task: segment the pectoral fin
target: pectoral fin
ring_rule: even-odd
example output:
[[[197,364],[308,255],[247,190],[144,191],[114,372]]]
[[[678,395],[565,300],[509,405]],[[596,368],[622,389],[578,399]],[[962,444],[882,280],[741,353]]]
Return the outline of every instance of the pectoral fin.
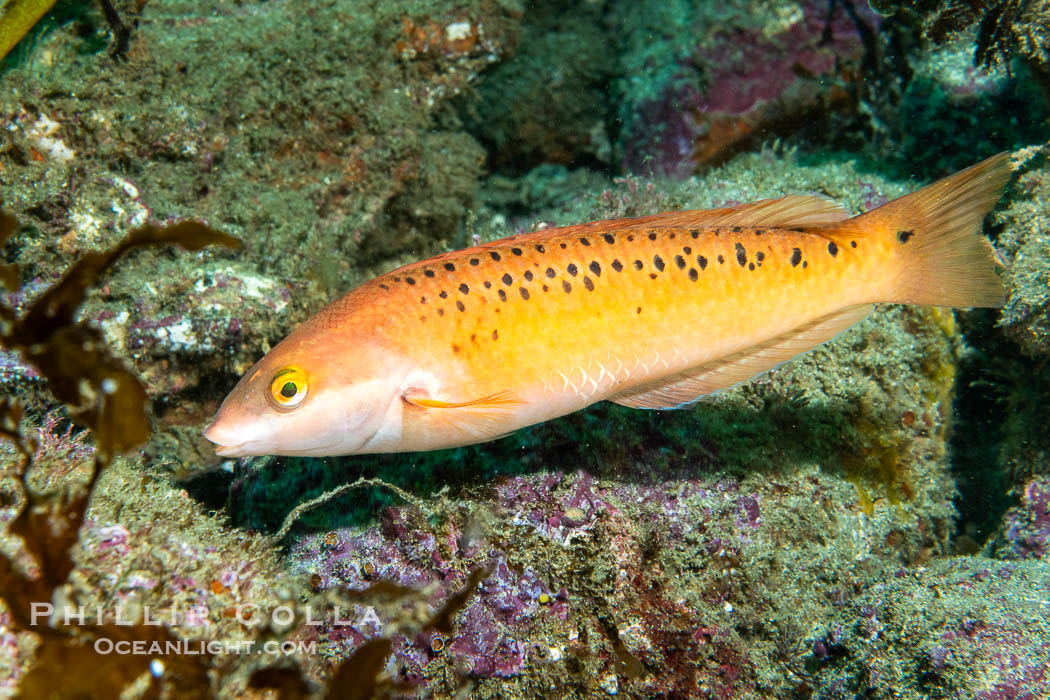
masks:
[[[462,444],[470,444],[494,439],[513,431],[516,412],[525,403],[509,390],[467,401],[453,402],[432,398],[425,389],[409,388],[401,396],[405,403],[422,411],[420,418],[426,425],[425,430],[447,431],[462,436]]]

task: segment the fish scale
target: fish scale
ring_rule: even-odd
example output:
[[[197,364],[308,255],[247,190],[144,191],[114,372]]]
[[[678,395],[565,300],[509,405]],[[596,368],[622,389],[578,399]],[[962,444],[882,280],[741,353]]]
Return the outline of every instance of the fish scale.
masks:
[[[863,254],[854,247],[830,256],[825,238],[786,230],[740,228],[736,229],[664,229],[641,236],[626,232],[541,234],[543,243],[531,243],[525,237],[442,256],[438,261],[407,266],[370,282],[397,307],[413,307],[419,314],[401,313],[383,332],[393,341],[426,348],[430,361],[437,365],[455,364],[474,392],[491,393],[500,390],[506,371],[535,380],[549,379],[568,357],[574,366],[622,361],[625,356],[655,357],[654,347],[677,352],[668,369],[680,369],[750,345],[773,329],[778,333],[821,314],[830,303],[854,304],[858,285],[842,285],[844,276],[863,280],[869,273]],[[605,383],[605,390],[632,378],[630,370]],[[794,249],[802,251],[799,265],[790,261]]]
[[[671,212],[633,219],[590,223],[523,234],[414,263],[378,277],[337,299],[292,333],[249,370],[227,398],[206,433],[223,455],[278,454],[342,454],[436,449],[485,441],[606,399],[636,408],[674,409],[758,375],[825,342],[865,317],[877,301],[962,307],[1002,305],[1003,292],[989,244],[977,231],[1011,173],[1006,155],[1000,155],[855,218],[824,197],[797,195],[716,210]]]

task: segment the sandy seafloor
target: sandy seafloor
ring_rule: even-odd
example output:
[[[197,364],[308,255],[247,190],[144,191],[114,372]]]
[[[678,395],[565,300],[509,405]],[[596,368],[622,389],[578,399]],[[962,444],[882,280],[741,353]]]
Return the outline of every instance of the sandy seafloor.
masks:
[[[1047,3],[976,5],[950,15],[933,3],[831,4],[777,0],[664,3],[647,10],[632,2],[316,2],[121,0],[111,6],[131,32],[123,52],[99,5],[61,1],[9,55],[0,74],[0,197],[19,223],[2,256],[20,269],[22,287],[2,302],[19,315],[76,260],[114,245],[137,226],[195,219],[243,240],[242,248],[134,250],[94,285],[76,318],[99,328],[109,350],[140,377],[147,393],[151,438],[102,470],[60,580],[0,591],[0,596],[86,610],[84,618],[45,630],[0,607],[0,695],[15,697],[188,697],[767,698],[1050,698],[1050,170],[1046,158],[1050,57]],[[1011,151],[1016,174],[984,227],[1003,263],[1004,309],[967,311],[885,305],[860,325],[796,362],[679,412],[643,412],[605,404],[487,445],[433,453],[329,459],[218,459],[200,432],[242,372],[326,301],[377,274],[442,251],[546,226],[751,201],[791,192],[820,192],[860,212],[1000,151]],[[73,503],[93,470],[94,441],[17,352],[0,352],[2,392],[25,406],[20,433],[39,439],[28,476],[13,445],[0,445],[0,549],[28,581],[38,571],[7,530],[27,503]],[[293,507],[361,477],[369,480],[300,515],[286,535],[279,528]],[[154,640],[182,644],[157,654]]]

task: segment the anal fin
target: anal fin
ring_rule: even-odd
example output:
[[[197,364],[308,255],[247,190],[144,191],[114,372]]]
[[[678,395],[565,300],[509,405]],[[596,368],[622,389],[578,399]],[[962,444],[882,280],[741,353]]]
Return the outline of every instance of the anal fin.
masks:
[[[658,409],[671,409],[683,407],[708,394],[734,386],[787,362],[827,341],[865,318],[873,308],[869,303],[845,308],[817,319],[793,330],[739,352],[634,389],[629,392],[610,397],[609,401],[633,408]]]

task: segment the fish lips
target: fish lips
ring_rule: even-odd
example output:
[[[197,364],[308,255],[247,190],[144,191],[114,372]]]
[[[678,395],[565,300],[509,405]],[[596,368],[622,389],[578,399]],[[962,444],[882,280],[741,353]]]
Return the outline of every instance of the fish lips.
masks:
[[[203,432],[205,438],[216,445],[215,450],[217,455],[225,457],[240,457],[258,453],[253,452],[249,449],[253,441],[240,441],[225,432],[219,421],[215,420]]]
[[[339,446],[338,442],[310,446],[308,449],[299,450],[278,448],[272,439],[257,439],[243,440],[224,432],[224,428],[218,419],[204,430],[204,436],[211,442],[215,444],[215,452],[217,456],[234,458],[267,455],[296,456],[329,456],[335,454],[335,449]]]

